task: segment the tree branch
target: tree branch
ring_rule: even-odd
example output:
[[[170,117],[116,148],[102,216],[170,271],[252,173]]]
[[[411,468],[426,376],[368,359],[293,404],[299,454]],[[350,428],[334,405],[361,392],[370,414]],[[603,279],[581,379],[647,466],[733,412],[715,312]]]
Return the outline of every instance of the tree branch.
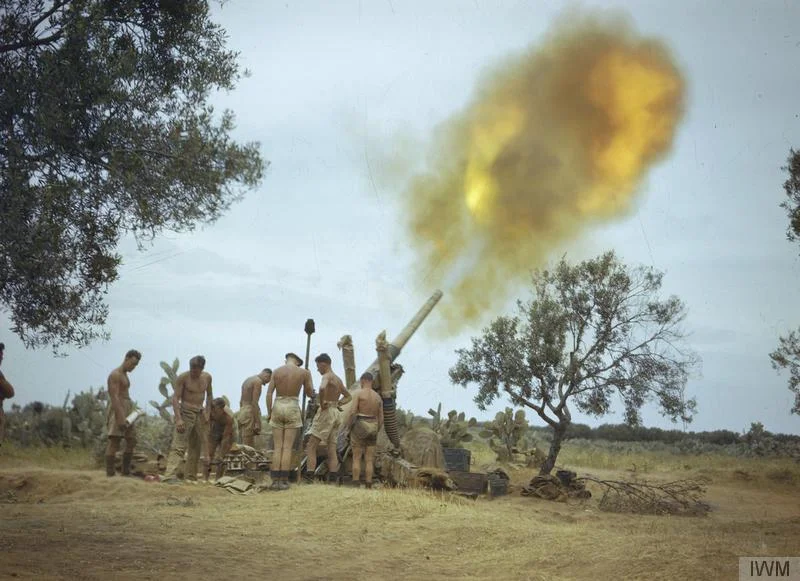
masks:
[[[55,13],[62,8],[68,4],[69,0],[64,0],[62,1],[56,1],[52,7],[48,10],[43,13],[39,18],[31,22],[28,27],[30,32],[34,33],[37,27]]]
[[[0,53],[11,52],[23,48],[32,48],[48,44],[60,39],[63,34],[63,29],[52,35],[47,37],[33,40],[19,41],[15,43],[0,45]]]

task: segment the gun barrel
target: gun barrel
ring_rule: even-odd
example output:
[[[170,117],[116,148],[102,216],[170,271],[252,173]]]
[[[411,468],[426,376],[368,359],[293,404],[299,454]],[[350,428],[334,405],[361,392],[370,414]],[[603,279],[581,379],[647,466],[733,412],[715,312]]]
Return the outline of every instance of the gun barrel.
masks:
[[[432,295],[408,323],[388,346],[389,361],[394,362],[411,337],[419,328],[430,313],[443,296],[442,290],[436,290]],[[377,357],[367,369],[377,379],[380,365]]]
[[[396,350],[398,355],[410,338],[418,329],[436,305],[443,295],[442,290],[436,290],[428,300],[419,310],[411,320],[391,342],[391,344]],[[397,356],[393,353],[392,360]]]

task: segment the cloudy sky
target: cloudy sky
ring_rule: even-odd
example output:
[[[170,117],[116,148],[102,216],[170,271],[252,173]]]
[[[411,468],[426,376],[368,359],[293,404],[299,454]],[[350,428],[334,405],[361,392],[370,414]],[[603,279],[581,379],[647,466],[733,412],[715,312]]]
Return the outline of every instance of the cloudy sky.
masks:
[[[425,143],[435,127],[469,103],[479,76],[500,60],[536,44],[568,4],[551,1],[365,2],[251,2],[232,0],[214,11],[251,74],[233,93],[216,96],[216,105],[236,111],[238,139],[260,141],[270,167],[262,185],[215,224],[188,235],[166,235],[141,254],[130,239],[123,242],[124,266],[109,295],[111,340],[55,359],[48,350],[26,351],[3,320],[1,338],[7,345],[3,371],[17,388],[17,404],[37,400],[60,404],[67,392],[101,385],[128,348],[139,348],[145,356],[132,377],[132,394],[141,403],[157,398],[158,362],[178,357],[184,370],[192,354],[205,354],[216,391],[237,400],[241,380],[266,366],[277,367],[287,349],[305,353],[304,321],[311,316],[317,323],[311,353],[330,352],[337,372],[343,368],[335,343],[345,333],[353,334],[359,371],[374,358],[374,338],[384,328],[392,337],[436,288],[413,288],[408,277],[414,262],[403,228],[401,189],[380,178],[380,165],[400,138]],[[687,388],[699,403],[692,429],[745,429],[756,420],[775,432],[800,433],[800,418],[789,414],[793,396],[767,359],[779,336],[800,323],[800,248],[786,242],[781,169],[791,146],[800,147],[800,36],[796,31],[800,10],[798,2],[619,2],[640,33],[668,42],[688,83],[687,110],[670,156],[649,174],[633,215],[589,232],[557,254],[580,260],[612,248],[628,262],[650,265],[666,272],[665,290],[686,300],[691,344],[703,358],[702,370]],[[446,341],[423,332],[414,337],[403,354],[399,405],[421,415],[437,403],[485,418],[472,401],[475,392],[450,385],[447,372],[457,359],[453,352],[481,330],[480,324]],[[652,408],[644,414],[646,425],[673,426]],[[593,424],[622,421],[620,412],[599,420],[575,419]]]

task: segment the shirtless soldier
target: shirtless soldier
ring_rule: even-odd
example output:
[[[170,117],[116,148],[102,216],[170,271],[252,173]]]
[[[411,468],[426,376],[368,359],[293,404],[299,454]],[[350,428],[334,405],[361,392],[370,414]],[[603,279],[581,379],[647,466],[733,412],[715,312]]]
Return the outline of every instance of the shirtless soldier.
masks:
[[[366,371],[360,378],[361,389],[357,392],[348,417],[347,425],[351,426],[350,437],[352,452],[352,478],[354,483],[358,483],[360,479],[361,467],[361,456],[365,451],[365,478],[366,488],[371,488],[374,471],[374,462],[376,451],[377,436],[383,425],[383,409],[381,397],[372,389],[373,383],[373,375]]]
[[[122,475],[130,475],[130,467],[136,442],[136,434],[135,427],[127,422],[126,418],[133,410],[133,404],[129,395],[130,383],[128,373],[134,370],[140,361],[142,353],[132,349],[126,353],[123,363],[109,374],[107,382],[109,401],[107,408],[106,423],[108,434],[108,441],[105,454],[106,472],[108,477],[113,477],[115,473],[115,459],[121,443],[123,437],[126,443],[122,458]]]
[[[303,359],[293,353],[286,353],[285,364],[275,370],[270,381],[266,399],[269,423],[272,428],[273,442],[273,450],[271,475],[273,482],[271,488],[275,490],[284,490],[289,488],[288,480],[294,443],[299,430],[303,427],[302,413],[297,398],[302,386],[307,397],[311,398],[314,394],[311,372],[300,367]],[[273,391],[277,393],[273,407]]]
[[[190,360],[190,371],[181,373],[177,378],[172,401],[175,418],[175,428],[171,449],[167,460],[166,483],[175,483],[182,477],[189,481],[196,481],[198,465],[202,444],[206,440],[205,430],[213,397],[212,392],[212,376],[204,371],[206,360],[200,354]],[[207,407],[202,408],[205,398]]]
[[[3,409],[3,401],[6,399],[10,399],[14,397],[15,393],[13,386],[9,383],[1,371],[0,372],[0,445],[1,445],[5,436],[5,417]],[[4,349],[4,344],[0,342],[0,364],[2,364]]]
[[[218,481],[224,474],[224,459],[232,447],[233,441],[233,425],[234,419],[232,414],[226,406],[225,398],[215,398],[211,406],[208,445],[208,455],[210,462],[205,466],[204,473],[205,481],[209,480],[211,463],[216,466],[215,477]]]
[[[266,368],[260,372],[260,373],[245,380],[242,385],[241,390],[240,409],[238,413],[238,423],[240,436],[242,440],[242,444],[253,447],[255,436],[260,434],[261,430],[261,414],[259,404],[262,391],[262,386],[266,384],[271,380],[272,374],[272,369]]]
[[[352,396],[346,389],[341,379],[331,370],[331,357],[327,354],[322,352],[315,360],[318,371],[322,376],[318,399],[319,407],[312,424],[306,450],[307,462],[307,472],[309,479],[313,479],[313,474],[316,468],[317,454],[317,448],[321,441],[327,448],[327,459],[329,471],[328,482],[335,482],[338,477],[339,463],[336,449],[337,437],[341,422],[341,406],[345,405],[352,400]]]

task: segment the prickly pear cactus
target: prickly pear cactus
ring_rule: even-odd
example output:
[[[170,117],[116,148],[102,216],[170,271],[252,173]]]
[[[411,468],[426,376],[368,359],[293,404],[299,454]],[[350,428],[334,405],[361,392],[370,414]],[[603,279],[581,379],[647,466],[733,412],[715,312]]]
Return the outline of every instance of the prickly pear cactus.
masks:
[[[401,437],[409,430],[413,428],[416,424],[417,419],[410,410],[404,410],[398,407],[396,411],[399,432]]]
[[[489,445],[496,454],[499,461],[512,461],[516,453],[523,453],[527,448],[527,443],[524,436],[528,430],[528,424],[523,410],[517,410],[516,414],[511,408],[507,408],[502,412],[498,412],[494,420],[486,425],[479,435],[484,438],[489,440]]]
[[[442,422],[441,415],[442,404],[440,402],[436,410],[430,409],[428,410],[428,414],[432,417],[431,428],[434,432],[438,432]]]
[[[464,412],[459,413],[455,409],[448,412],[447,419],[443,419],[441,413],[441,404],[440,402],[436,410],[430,409],[428,413],[433,417],[431,429],[439,435],[441,439],[442,447],[453,448],[461,447],[462,444],[472,440],[472,436],[468,431],[469,428],[478,424],[475,418],[471,418],[467,422]]]
[[[179,361],[176,357],[171,366],[167,363],[163,361],[159,363],[166,375],[161,378],[158,387],[160,394],[164,397],[164,401],[160,404],[155,401],[149,401],[150,405],[157,409],[161,418],[171,424],[173,423],[173,417],[169,410],[172,404],[171,397],[174,392],[178,375]],[[172,393],[168,390],[167,386],[171,386]]]

